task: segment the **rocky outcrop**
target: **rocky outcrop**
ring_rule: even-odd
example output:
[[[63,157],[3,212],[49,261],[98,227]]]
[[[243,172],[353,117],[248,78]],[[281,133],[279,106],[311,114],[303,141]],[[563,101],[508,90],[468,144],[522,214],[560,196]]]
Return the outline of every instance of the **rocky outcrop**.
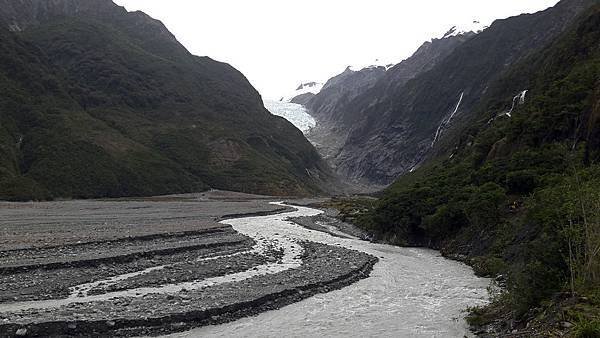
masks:
[[[345,113],[346,106],[359,95],[370,89],[386,72],[386,68],[375,66],[369,67],[356,71],[348,67],[340,74],[328,80],[319,93],[309,102],[307,107],[318,120],[325,120],[339,122],[343,123],[346,119]]]
[[[297,96],[296,96],[289,101],[292,103],[299,104],[305,106],[307,106],[311,100],[315,97],[315,94],[313,93],[305,93]]]
[[[370,106],[377,103],[378,99],[385,95],[390,95],[395,90],[402,87],[410,80],[422,73],[432,68],[458,46],[475,34],[471,32],[426,42],[409,58],[391,68],[372,66],[355,72],[349,67],[342,73],[329,80],[319,94],[303,104],[308,107],[312,114],[318,121],[318,125],[309,132],[308,137],[317,148],[321,154],[330,164],[334,168],[342,164],[338,171],[345,176],[351,178],[342,154],[349,134],[355,127],[363,122]],[[367,180],[362,182],[371,185]]]

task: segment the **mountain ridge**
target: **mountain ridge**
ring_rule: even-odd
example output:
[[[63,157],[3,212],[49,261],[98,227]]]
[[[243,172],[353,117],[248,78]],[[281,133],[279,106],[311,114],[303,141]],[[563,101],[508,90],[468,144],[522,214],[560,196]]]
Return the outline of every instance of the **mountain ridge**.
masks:
[[[471,118],[470,113],[489,84],[511,64],[546,44],[559,33],[585,8],[592,5],[595,1],[581,0],[563,0],[554,7],[534,14],[528,14],[495,21],[489,28],[474,36],[455,50],[432,69],[398,87],[391,81],[384,90],[374,90],[362,98],[362,104],[354,104],[354,114],[365,117],[353,127],[341,152],[335,160],[339,172],[351,180],[380,184],[388,184],[401,175],[408,172],[424,161],[430,152],[432,143],[437,130],[453,111],[462,94],[463,98],[453,124],[443,128],[442,137],[454,126],[462,125]]]
[[[343,72],[329,79],[321,92],[313,96],[298,98],[298,102],[306,106],[319,123],[309,132],[308,137],[333,168],[337,168],[342,162],[339,157],[350,133],[353,128],[366,118],[363,114],[363,107],[372,105],[372,96],[382,93],[387,93],[396,88],[402,86],[415,77],[431,68],[466,40],[472,37],[475,33],[470,32],[440,39],[433,39],[422,44],[412,56],[391,67],[368,67],[355,71],[349,67]],[[343,176],[350,177],[342,166],[338,171]],[[366,182],[368,186],[373,186],[372,182]]]

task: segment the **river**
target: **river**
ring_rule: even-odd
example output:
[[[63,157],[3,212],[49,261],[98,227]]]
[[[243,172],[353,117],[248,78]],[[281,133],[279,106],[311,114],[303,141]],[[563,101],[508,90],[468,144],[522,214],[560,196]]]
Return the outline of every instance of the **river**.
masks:
[[[321,232],[309,230],[286,220],[287,217],[308,216],[318,215],[320,211],[304,207],[295,207],[297,211],[285,214],[227,220],[237,231],[255,238],[277,236],[284,241],[307,240],[358,250],[377,256],[381,260],[375,266],[371,276],[343,289],[314,296],[305,300],[282,308],[221,325],[203,327],[186,332],[170,335],[165,337],[316,337],[320,336],[357,337],[371,336],[384,337],[462,337],[471,335],[464,319],[465,311],[468,307],[485,304],[487,300],[489,280],[476,277],[468,266],[442,257],[436,251],[412,248],[403,248],[366,242],[356,239],[343,239]]]
[[[442,257],[436,251],[375,244],[357,239],[335,237],[323,232],[310,230],[288,220],[289,217],[316,216],[323,211],[295,205],[295,211],[265,216],[239,218],[221,221],[230,225],[238,232],[254,239],[256,244],[246,251],[211,257],[198,258],[197,262],[241,255],[258,254],[275,249],[282,253],[281,259],[262,263],[247,269],[203,279],[145,286],[96,294],[88,293],[101,285],[108,286],[145,275],[150,276],[157,272],[168,273],[178,262],[154,266],[71,287],[67,298],[9,303],[0,303],[0,313],[18,322],[29,323],[29,316],[33,322],[56,321],[70,322],[75,315],[90,321],[107,319],[105,311],[117,318],[136,318],[132,311],[141,311],[138,315],[145,315],[148,311],[155,316],[177,310],[166,304],[157,306],[152,299],[162,296],[198,291],[197,305],[201,307],[202,293],[220,285],[234,290],[238,283],[266,277],[275,284],[279,273],[292,269],[302,269],[304,248],[300,242],[309,241],[361,251],[376,256],[379,260],[369,277],[339,290],[317,295],[279,309],[220,325],[206,326],[166,337],[312,337],[325,336],[362,337],[366,336],[389,337],[462,337],[470,334],[464,318],[466,308],[487,303],[489,280],[476,277],[468,266]],[[138,308],[118,307],[118,297],[136,299],[144,305]],[[18,311],[26,311],[23,318]]]

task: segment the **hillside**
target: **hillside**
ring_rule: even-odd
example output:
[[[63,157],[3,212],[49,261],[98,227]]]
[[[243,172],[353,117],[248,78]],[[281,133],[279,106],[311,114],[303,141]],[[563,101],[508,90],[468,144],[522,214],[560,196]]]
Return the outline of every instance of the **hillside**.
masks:
[[[354,71],[350,66],[343,72],[329,79],[323,88],[318,94],[308,97],[304,96],[295,98],[296,102],[303,104],[318,121],[317,127],[310,130],[308,137],[331,166],[335,169],[340,165],[339,172],[342,177],[351,178],[346,166],[342,165],[344,159],[340,156],[352,130],[363,122],[365,118],[366,106],[374,105],[373,99],[396,88],[404,86],[408,81],[429,70],[451,53],[458,46],[476,33],[468,32],[431,40],[422,44],[413,55],[400,63],[390,68],[381,66],[373,66]]]
[[[397,84],[395,79],[380,84],[354,102],[348,114],[362,117],[353,126],[341,151],[336,157],[337,171],[354,181],[384,185],[391,183],[398,177],[417,167],[430,156],[431,150],[439,141],[471,121],[473,117],[472,113],[491,84],[504,74],[509,68],[549,43],[566,28],[583,9],[592,4],[594,0],[564,0],[552,8],[533,14],[522,15],[494,22],[489,28],[474,36],[452,50],[450,54],[442,58],[431,68],[406,82]]]
[[[551,336],[569,329],[574,336],[591,337],[600,333],[600,254],[600,78],[600,5],[588,10],[549,45],[517,62],[492,83],[472,114],[472,122],[436,151],[437,156],[416,171],[401,178],[383,193],[380,200],[367,212],[358,217],[357,222],[374,233],[377,240],[401,245],[426,246],[442,250],[443,254],[470,263],[480,275],[494,277],[507,288],[490,306],[473,312],[471,323],[500,336],[513,332],[518,336]],[[519,95],[527,88],[526,96]]]
[[[302,133],[285,120],[267,112],[258,93],[238,71],[226,64],[190,54],[161,23],[140,12],[129,12],[108,0],[2,0],[0,4],[0,60],[0,86],[2,93],[0,105],[0,199],[86,198],[149,195],[196,191],[212,188],[267,194],[313,194],[321,191],[320,184],[330,179],[330,171]]]

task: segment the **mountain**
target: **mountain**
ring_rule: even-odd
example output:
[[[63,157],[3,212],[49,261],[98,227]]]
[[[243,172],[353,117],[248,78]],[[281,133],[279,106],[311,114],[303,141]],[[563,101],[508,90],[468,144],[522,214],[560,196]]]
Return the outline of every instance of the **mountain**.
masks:
[[[310,130],[307,136],[330,165],[336,165],[332,160],[339,151],[340,147],[344,144],[347,134],[347,128],[346,121],[350,120],[345,117],[345,108],[356,96],[370,88],[379,78],[385,74],[387,68],[379,66],[374,66],[357,70],[347,67],[344,72],[328,80],[321,90],[317,93],[310,96],[298,96],[291,101],[301,104],[306,107],[317,122],[317,126]]]
[[[264,107],[260,96],[243,75],[229,65],[190,54],[162,24],[141,12],[129,12],[108,0],[0,0],[0,87],[3,93],[0,102],[0,199],[83,198],[152,195],[195,191],[213,188],[268,194],[313,194],[321,191],[320,185],[330,177],[330,171],[312,146],[295,127],[284,119],[270,114]]]
[[[310,93],[305,93],[294,96],[293,98],[289,100],[290,103],[299,104],[305,106],[309,104],[309,103],[315,95],[314,93],[308,92]],[[282,102],[286,101],[285,100],[284,101],[282,97]]]
[[[443,254],[470,264],[480,276],[494,277],[504,289],[489,305],[471,312],[470,321],[482,336],[507,336],[540,337],[555,336],[596,337],[600,332],[600,212],[600,69],[600,3],[579,11],[583,2],[563,1],[553,9],[540,13],[505,20],[490,27],[495,34],[512,33],[510,38],[480,35],[466,42],[463,47],[487,49],[458,51],[461,57],[478,54],[483,57],[491,47],[479,39],[499,42],[514,41],[519,28],[551,28],[572,9],[580,14],[568,24],[555,28],[561,31],[543,46],[524,55],[515,53],[509,66],[499,68],[501,72],[489,81],[477,102],[464,101],[469,110],[462,110],[460,115],[468,117],[449,127],[422,166],[400,178],[381,194],[380,199],[369,211],[359,216],[352,214],[360,225],[374,233],[375,240],[402,245],[423,246],[440,249]],[[546,39],[534,30],[528,30],[530,38]],[[418,89],[417,83],[412,82],[406,88]],[[441,69],[425,76],[439,76]],[[465,88],[465,97],[474,90]],[[425,146],[431,147],[431,136]],[[493,65],[488,59],[484,64]]]
[[[346,141],[333,161],[339,173],[354,181],[384,185],[392,182],[401,175],[413,170],[426,160],[438,143],[444,144],[447,135],[453,135],[472,119],[474,110],[493,82],[502,76],[509,68],[549,43],[565,30],[583,9],[590,6],[595,0],[563,0],[554,7],[544,11],[495,21],[490,27],[473,36],[454,48],[448,55],[441,54],[434,66],[413,77],[405,77],[401,69],[409,64],[398,64],[368,92],[355,99],[344,113],[349,116],[361,116],[354,120]],[[405,74],[415,74],[411,70]]]
[[[411,57],[392,67],[388,66],[370,66],[356,70],[350,67],[340,74],[330,79],[319,93],[302,102],[296,101],[307,107],[318,122],[317,127],[312,129],[308,136],[319,151],[334,168],[344,163],[340,155],[351,130],[362,121],[367,107],[373,104],[370,100],[378,95],[389,95],[415,77],[433,67],[457,47],[476,33],[469,32],[467,33],[450,35],[424,43]],[[343,165],[340,169],[344,175],[347,171]]]
[[[301,83],[292,94],[281,98],[280,101],[283,102],[289,102],[299,104],[308,100],[318,93],[323,88],[323,84],[318,82],[307,82],[305,83]]]
[[[471,22],[463,25],[454,26],[444,34],[443,38],[447,38],[453,36],[468,34],[472,33],[477,34],[489,27],[484,25],[479,21],[475,20]]]
[[[352,101],[356,96],[371,88],[377,80],[385,74],[387,68],[379,66],[373,66],[354,71],[351,67],[347,67],[344,72],[328,80],[321,90],[314,97],[308,104],[308,107],[315,117],[321,120],[338,121],[343,122],[345,118],[343,109],[345,105]]]

